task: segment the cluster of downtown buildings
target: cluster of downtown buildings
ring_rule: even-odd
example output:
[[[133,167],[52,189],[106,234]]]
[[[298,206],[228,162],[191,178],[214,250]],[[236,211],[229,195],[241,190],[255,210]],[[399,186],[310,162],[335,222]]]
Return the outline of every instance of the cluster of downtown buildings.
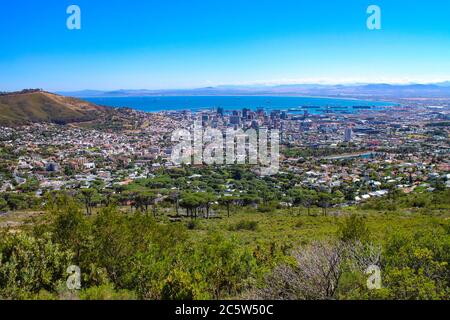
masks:
[[[0,192],[21,192],[21,186],[32,180],[39,184],[35,195],[40,196],[50,190],[90,188],[94,182],[101,181],[104,188],[128,184],[135,180],[150,177],[161,168],[173,168],[179,166],[171,161],[173,143],[171,139],[172,132],[181,128],[190,129],[194,121],[201,121],[204,127],[209,127],[224,131],[253,129],[257,131],[264,129],[279,131],[281,150],[279,175],[288,174],[295,175],[298,186],[334,192],[338,190],[352,190],[348,203],[363,201],[372,197],[383,197],[392,186],[409,192],[419,187],[431,192],[435,186],[434,181],[438,180],[450,187],[450,157],[449,128],[450,112],[448,107],[408,106],[396,106],[382,109],[363,108],[351,114],[330,109],[320,113],[309,112],[307,108],[302,111],[267,111],[263,109],[252,110],[248,109],[230,111],[220,108],[202,112],[178,111],[147,113],[130,110],[122,110],[120,115],[126,119],[127,125],[117,129],[105,127],[84,128],[79,126],[61,126],[50,124],[35,124],[18,127],[0,127],[0,144],[3,167],[0,176]]]

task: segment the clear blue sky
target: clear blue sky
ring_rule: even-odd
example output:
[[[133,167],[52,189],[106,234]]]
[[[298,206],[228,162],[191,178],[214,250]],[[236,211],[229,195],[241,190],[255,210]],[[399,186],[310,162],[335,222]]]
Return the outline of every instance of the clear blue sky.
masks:
[[[326,82],[429,82],[450,79],[450,1],[438,0],[417,1],[397,0],[200,0],[16,0],[2,1],[0,13],[0,90],[15,90],[27,87],[39,87],[49,90],[114,89],[124,88],[137,89],[186,88],[227,84]],[[366,26],[366,8],[373,3],[382,8],[382,31],[369,31]],[[80,5],[82,12],[82,30],[71,31],[66,28],[66,8],[72,4]]]

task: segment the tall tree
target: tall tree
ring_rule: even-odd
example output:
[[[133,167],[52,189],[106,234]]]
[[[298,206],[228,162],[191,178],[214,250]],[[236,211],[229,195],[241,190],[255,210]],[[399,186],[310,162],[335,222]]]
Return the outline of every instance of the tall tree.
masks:
[[[89,188],[87,189],[83,189],[81,190],[81,194],[86,210],[86,214],[88,215],[92,215],[92,209],[94,197],[95,196],[97,192],[95,189]]]

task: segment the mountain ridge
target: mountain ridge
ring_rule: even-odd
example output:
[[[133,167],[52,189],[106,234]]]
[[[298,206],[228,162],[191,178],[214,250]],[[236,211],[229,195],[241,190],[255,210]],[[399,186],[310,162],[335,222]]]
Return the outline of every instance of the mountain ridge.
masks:
[[[74,98],[63,96],[37,89],[30,89],[17,92],[4,93],[0,94],[0,125],[18,125],[39,122],[45,122],[63,124],[90,121],[94,120],[99,116],[105,113],[108,109],[107,107],[99,106],[89,102]]]
[[[167,96],[174,95],[284,95],[326,96],[335,97],[353,97],[358,98],[362,97],[385,98],[450,98],[450,82],[440,82],[442,83],[424,84],[389,84],[385,83],[361,84],[339,84],[335,85],[317,84],[297,84],[275,85],[226,85],[189,89],[166,89],[162,90],[134,89],[122,89],[109,91],[93,90],[88,90],[68,92],[58,92],[58,94],[82,98],[123,97]]]

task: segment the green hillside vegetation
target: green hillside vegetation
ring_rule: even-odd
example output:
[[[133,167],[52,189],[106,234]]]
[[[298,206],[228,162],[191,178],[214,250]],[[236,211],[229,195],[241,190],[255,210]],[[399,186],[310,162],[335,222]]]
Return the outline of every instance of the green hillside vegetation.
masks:
[[[0,95],[0,125],[17,125],[38,122],[48,122],[60,124],[65,124],[79,122],[91,121],[95,119],[105,112],[107,108],[94,105],[88,102],[73,98],[65,97],[38,90],[29,90],[21,92]]]
[[[448,211],[436,208],[448,208],[445,196],[436,198],[428,194],[432,207],[420,212],[410,208],[391,210],[364,207],[334,208],[325,216],[320,208],[297,208],[274,209],[264,212],[250,206],[233,206],[229,215],[225,204],[214,205],[213,209],[218,217],[208,219],[182,216],[176,221],[169,219],[175,215],[176,208],[162,204],[154,212],[143,207],[133,211],[114,203],[96,208],[87,215],[81,201],[63,193],[47,194],[46,212],[33,217],[23,227],[0,230],[0,299],[262,299],[449,299],[450,234]],[[80,291],[68,290],[66,286],[67,266],[75,264],[82,269],[82,287]],[[381,266],[382,288],[378,290],[367,290],[366,283],[369,276],[364,273],[369,263]],[[412,195],[397,199],[399,209],[416,195]],[[184,204],[180,210],[180,215],[189,207]],[[332,272],[316,273],[317,270],[332,270]],[[328,256],[337,257],[331,261]]]

